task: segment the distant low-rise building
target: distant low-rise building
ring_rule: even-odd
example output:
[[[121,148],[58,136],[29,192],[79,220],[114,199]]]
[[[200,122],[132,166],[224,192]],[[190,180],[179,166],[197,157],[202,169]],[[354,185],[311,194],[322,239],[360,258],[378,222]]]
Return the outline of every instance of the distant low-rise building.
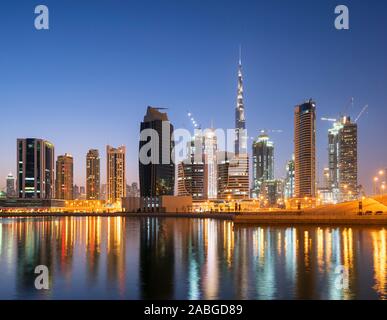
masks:
[[[15,197],[16,195],[15,183],[15,179],[12,173],[9,173],[6,180],[6,196],[10,198]]]

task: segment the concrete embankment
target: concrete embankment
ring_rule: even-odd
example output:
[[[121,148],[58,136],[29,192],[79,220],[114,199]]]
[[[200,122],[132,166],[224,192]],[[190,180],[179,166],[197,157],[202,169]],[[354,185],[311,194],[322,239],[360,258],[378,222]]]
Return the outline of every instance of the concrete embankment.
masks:
[[[52,213],[0,213],[0,218],[23,217],[27,218],[28,217],[87,217],[142,217],[178,218],[208,218],[224,220],[233,220],[235,215],[231,213],[172,213],[130,213],[126,212],[110,213],[70,213],[60,212],[56,213],[50,212]]]
[[[387,206],[377,200],[367,198],[362,201],[362,215],[358,215],[359,211],[359,202],[355,201],[331,205],[321,206],[317,208],[303,210],[300,212],[287,212],[279,211],[270,213],[266,212],[251,214],[241,214],[236,216],[234,220],[236,224],[285,224],[289,225],[296,224],[333,225],[387,225]]]
[[[234,219],[235,224],[284,224],[289,225],[302,224],[325,225],[387,225],[387,215],[375,216],[348,216],[350,215],[342,216],[330,215],[326,214],[324,215],[302,214],[298,215],[266,214],[242,214],[236,216]]]
[[[329,225],[387,225],[387,207],[384,203],[387,201],[386,197],[382,197],[373,199],[367,198],[362,201],[363,208],[362,209],[363,215],[358,215],[360,202],[356,201],[324,206],[312,209],[307,209],[300,211],[283,210],[273,211],[266,211],[250,213],[239,213],[241,214],[229,213],[130,213],[126,212],[110,213],[68,213],[64,212],[54,213],[0,213],[0,217],[84,217],[134,217],[187,218],[208,218],[224,220],[233,220],[236,225],[259,224],[285,224],[289,225],[300,224]]]

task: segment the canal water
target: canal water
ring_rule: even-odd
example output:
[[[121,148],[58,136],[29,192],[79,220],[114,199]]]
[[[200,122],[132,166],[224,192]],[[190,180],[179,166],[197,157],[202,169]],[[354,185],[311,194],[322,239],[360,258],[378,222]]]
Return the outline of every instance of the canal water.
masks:
[[[321,299],[387,299],[387,231],[384,227],[236,226],[230,221],[211,219],[100,217],[62,217],[58,218],[0,218],[0,299]],[[49,290],[37,290],[35,286],[35,268],[40,265],[48,267]]]

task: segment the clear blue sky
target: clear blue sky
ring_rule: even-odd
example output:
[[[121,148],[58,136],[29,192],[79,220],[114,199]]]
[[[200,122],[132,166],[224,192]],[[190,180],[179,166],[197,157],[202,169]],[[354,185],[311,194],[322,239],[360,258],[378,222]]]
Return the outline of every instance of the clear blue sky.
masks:
[[[256,135],[259,128],[282,129],[283,133],[273,134],[276,150],[276,176],[282,177],[286,160],[290,158],[293,150],[293,107],[311,96],[317,101],[318,116],[337,116],[354,96],[356,102],[351,112],[354,117],[366,103],[370,105],[369,111],[359,122],[360,182],[370,187],[371,177],[379,167],[387,167],[386,129],[387,115],[387,2],[379,0],[335,1],[328,0],[258,1],[232,0],[212,1],[208,0],[100,1],[46,0],[38,1],[2,0],[0,25],[0,145],[2,152],[0,159],[0,178],[16,170],[16,138],[21,137],[36,137],[48,139],[56,145],[56,155],[68,152],[75,157],[75,182],[84,186],[85,156],[89,148],[99,148],[103,157],[101,177],[105,177],[105,146],[125,144],[128,149],[127,160],[128,182],[138,180],[137,157],[139,124],[148,105],[167,106],[170,119],[176,127],[191,128],[185,112],[189,109],[203,126],[209,126],[212,119],[216,127],[233,128],[236,97],[238,46],[242,43],[245,84],[245,103],[249,135]],[[327,161],[327,130],[330,124],[318,121],[318,156],[319,174]],[[350,31],[337,31],[334,27],[334,7],[339,4],[347,4],[350,10]],[[50,11],[50,31],[38,31],[34,29],[34,7],[39,4],[46,4]],[[1,179],[0,187],[5,186],[5,179]]]

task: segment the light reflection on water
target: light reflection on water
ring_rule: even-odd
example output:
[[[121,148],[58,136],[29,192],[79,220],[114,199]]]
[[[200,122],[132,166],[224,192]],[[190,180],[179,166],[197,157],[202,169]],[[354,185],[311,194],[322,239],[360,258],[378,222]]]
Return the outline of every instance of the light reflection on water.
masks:
[[[17,218],[0,220],[0,299],[212,299],[387,299],[387,230],[380,227],[362,227],[262,226],[236,227],[229,221],[201,219],[99,217],[66,217],[62,218]],[[34,287],[34,268],[38,265],[47,265],[50,271],[50,291],[37,291]],[[335,268],[341,265],[348,269],[348,288],[341,289],[336,286],[338,275]]]

